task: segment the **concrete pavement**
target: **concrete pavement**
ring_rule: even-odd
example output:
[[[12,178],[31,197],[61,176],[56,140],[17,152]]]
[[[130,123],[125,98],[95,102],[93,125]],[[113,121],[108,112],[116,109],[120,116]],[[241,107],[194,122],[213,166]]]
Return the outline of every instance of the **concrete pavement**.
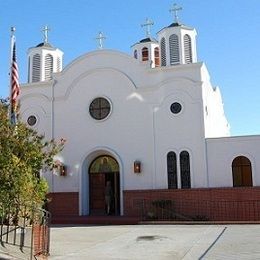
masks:
[[[162,260],[176,260],[181,259],[185,260],[204,259],[221,260],[225,259],[238,260],[260,259],[260,225],[133,225],[129,226],[125,225],[123,226],[56,226],[51,228],[51,256],[47,259],[54,260],[107,260],[137,260],[141,259]],[[0,260],[5,259],[25,259],[11,256],[7,254],[11,249],[7,250],[0,246]]]
[[[94,260],[102,260],[107,259],[112,260],[143,259],[161,260],[184,259],[184,260],[193,259],[260,259],[260,225],[156,225],[137,225],[135,226],[95,226],[53,227],[51,231],[51,253],[50,260],[67,259],[79,260],[83,259]]]

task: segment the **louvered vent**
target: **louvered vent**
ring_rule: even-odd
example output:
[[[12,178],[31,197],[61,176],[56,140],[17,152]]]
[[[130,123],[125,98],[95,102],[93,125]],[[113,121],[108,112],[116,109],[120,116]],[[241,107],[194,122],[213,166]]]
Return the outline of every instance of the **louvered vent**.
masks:
[[[184,37],[184,48],[185,58],[185,62],[186,64],[191,63],[192,63],[192,54],[191,41],[191,37],[187,34],[185,34]]]
[[[53,59],[52,55],[48,54],[45,57],[45,80],[49,80],[52,79],[53,67]]]
[[[165,38],[162,38],[161,41],[161,66],[166,66],[166,49]]]
[[[33,57],[32,72],[32,82],[39,82],[40,80],[40,69],[41,59],[39,54],[35,54]]]
[[[28,63],[28,84],[30,81],[30,79],[31,71],[30,65],[31,61],[30,63],[31,60],[29,56]]]
[[[57,72],[60,72],[61,70],[61,61],[59,57],[57,59]]]
[[[170,55],[170,63],[171,65],[178,64],[179,64],[180,61],[179,46],[178,36],[174,34],[172,34],[169,38]]]

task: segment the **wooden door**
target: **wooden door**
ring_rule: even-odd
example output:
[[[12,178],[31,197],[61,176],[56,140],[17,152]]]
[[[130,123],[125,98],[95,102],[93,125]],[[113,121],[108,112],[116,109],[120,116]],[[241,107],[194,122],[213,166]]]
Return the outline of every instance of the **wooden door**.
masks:
[[[119,173],[117,172],[115,173],[114,174],[114,203],[115,203],[114,207],[115,215],[120,215],[120,188],[119,177]]]
[[[93,214],[104,214],[105,212],[105,199],[104,195],[105,183],[105,174],[101,173],[93,173],[95,174],[90,174],[90,213]]]

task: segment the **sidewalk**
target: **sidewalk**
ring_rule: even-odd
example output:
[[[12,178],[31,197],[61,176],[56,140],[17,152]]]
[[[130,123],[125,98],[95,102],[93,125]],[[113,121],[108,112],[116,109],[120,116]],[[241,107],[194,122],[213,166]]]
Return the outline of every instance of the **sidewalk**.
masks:
[[[2,247],[0,243],[0,260],[27,260],[23,257],[27,257],[28,256],[21,253],[16,253],[19,252],[19,247],[10,245],[5,245],[5,247]],[[13,255],[12,253],[13,251]]]
[[[15,258],[10,255],[9,254],[7,250],[5,250],[0,244],[0,260],[16,260],[16,258]]]

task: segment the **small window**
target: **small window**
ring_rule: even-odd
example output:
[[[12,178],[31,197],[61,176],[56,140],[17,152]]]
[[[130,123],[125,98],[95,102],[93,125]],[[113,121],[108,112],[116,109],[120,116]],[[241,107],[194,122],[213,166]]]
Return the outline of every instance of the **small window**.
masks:
[[[37,119],[36,116],[32,115],[27,118],[27,122],[29,126],[33,126],[37,123]]]
[[[147,47],[144,47],[142,50],[142,61],[148,61],[149,59],[149,52]]]
[[[154,50],[154,54],[155,64],[156,67],[160,66],[160,62],[159,49],[157,46]]]
[[[170,109],[173,114],[177,114],[181,112],[182,108],[182,105],[180,103],[176,102],[175,102],[171,105]]]
[[[107,118],[110,113],[111,109],[110,102],[106,99],[102,97],[101,97],[94,99],[91,103],[89,107],[89,112],[92,117],[97,120],[101,120]]]

